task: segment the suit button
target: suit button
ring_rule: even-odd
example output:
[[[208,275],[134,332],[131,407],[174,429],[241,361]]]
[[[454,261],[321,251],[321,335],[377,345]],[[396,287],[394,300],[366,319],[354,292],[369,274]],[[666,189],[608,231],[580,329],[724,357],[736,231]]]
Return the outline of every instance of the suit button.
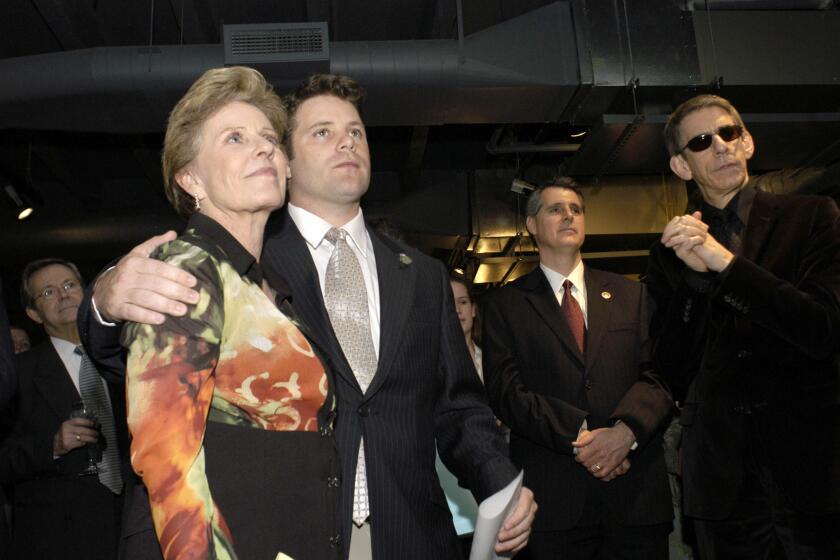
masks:
[[[592,387],[592,382],[590,377],[586,377],[584,381],[584,386],[586,390],[590,390]]]
[[[321,427],[320,429],[319,427],[319,432],[320,436],[324,437],[328,437],[331,436],[333,432],[332,428],[328,427]]]
[[[340,480],[338,476],[332,476],[327,478],[327,484],[329,488],[338,488],[340,484]]]
[[[341,537],[340,535],[336,535],[331,537],[330,538],[330,545],[332,548],[336,548],[340,546],[341,544]]]
[[[365,417],[369,416],[371,411],[369,406],[364,406],[364,405],[360,407],[359,406],[358,412],[360,416]]]

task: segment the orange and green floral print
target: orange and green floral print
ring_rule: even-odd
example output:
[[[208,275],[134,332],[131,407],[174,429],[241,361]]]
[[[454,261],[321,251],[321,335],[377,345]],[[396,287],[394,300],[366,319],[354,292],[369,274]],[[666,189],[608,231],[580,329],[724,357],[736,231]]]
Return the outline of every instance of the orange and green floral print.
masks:
[[[202,249],[178,239],[162,247],[156,257],[189,271],[198,279],[199,302],[183,317],[169,317],[162,326],[127,324],[123,341],[129,348],[127,379],[128,423],[132,436],[132,464],[148,488],[156,530],[165,559],[236,558],[235,546],[222,514],[214,503],[204,468],[203,437],[209,413],[217,421],[275,431],[317,431],[317,411],[323,406],[327,393],[327,377],[306,337],[277,309],[260,287],[244,279],[225,261],[219,261]]]

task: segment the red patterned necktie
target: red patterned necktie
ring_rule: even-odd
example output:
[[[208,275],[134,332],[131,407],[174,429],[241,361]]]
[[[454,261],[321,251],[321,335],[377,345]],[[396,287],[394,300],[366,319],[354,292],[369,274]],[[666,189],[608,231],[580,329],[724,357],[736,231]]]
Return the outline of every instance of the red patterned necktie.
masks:
[[[561,307],[561,312],[565,319],[581,353],[584,353],[584,338],[585,324],[583,314],[578,302],[572,294],[572,290],[573,284],[568,279],[563,282],[564,294],[563,301]]]

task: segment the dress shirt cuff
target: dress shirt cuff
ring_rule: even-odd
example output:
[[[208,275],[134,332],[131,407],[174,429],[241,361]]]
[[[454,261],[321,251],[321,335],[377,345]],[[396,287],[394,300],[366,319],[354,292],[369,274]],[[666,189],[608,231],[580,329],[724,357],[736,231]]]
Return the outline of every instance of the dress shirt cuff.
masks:
[[[630,448],[630,451],[635,451],[638,447],[638,443],[635,438],[635,434],[633,434],[634,436],[634,440]],[[622,423],[622,419],[619,419],[615,421],[614,426],[618,425],[618,424]],[[632,430],[630,430],[632,435]],[[628,425],[628,429],[630,429],[629,427]]]
[[[582,432],[587,430],[588,429],[588,425],[586,419],[584,419],[579,430],[578,434],[577,439],[579,439]],[[576,455],[579,453],[579,448],[573,448],[573,454]]]
[[[91,307],[95,319],[99,324],[104,326],[113,327],[117,326],[117,323],[109,322],[104,320],[101,315],[97,307],[93,293],[91,295]],[[115,266],[111,266],[102,273],[102,275],[108,274],[110,272],[115,268]]]

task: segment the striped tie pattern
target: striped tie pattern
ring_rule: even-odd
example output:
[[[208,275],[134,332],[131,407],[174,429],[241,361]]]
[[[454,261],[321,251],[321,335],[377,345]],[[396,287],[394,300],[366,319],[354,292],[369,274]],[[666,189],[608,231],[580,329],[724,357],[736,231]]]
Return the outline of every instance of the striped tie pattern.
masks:
[[[120,470],[120,465],[114,417],[105,392],[105,388],[98,371],[81,346],[76,348],[75,353],[81,356],[81,363],[79,373],[79,386],[82,399],[86,406],[91,407],[96,413],[100,428],[99,444],[102,449],[102,459],[97,465],[99,471],[98,476],[100,482],[116,494],[121,494],[123,483]]]
[[[363,392],[367,389],[376,371],[378,361],[373,343],[370,327],[367,293],[359,261],[346,240],[347,232],[337,228],[331,228],[324,237],[335,246],[327,266],[324,291],[325,303],[333,329],[345,355]],[[360,445],[355,477],[353,515],[354,522],[361,527],[370,511],[367,489],[366,470],[364,455],[364,441]]]

